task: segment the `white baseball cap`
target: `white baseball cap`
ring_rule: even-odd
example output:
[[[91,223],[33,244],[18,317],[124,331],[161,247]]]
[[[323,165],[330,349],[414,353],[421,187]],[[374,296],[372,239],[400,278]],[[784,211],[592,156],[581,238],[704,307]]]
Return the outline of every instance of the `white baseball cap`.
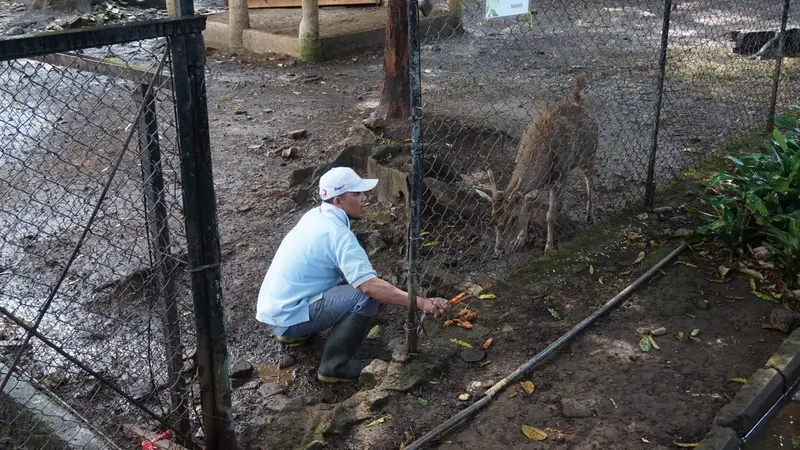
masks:
[[[334,167],[321,176],[319,183],[319,194],[323,201],[343,194],[347,192],[364,192],[372,190],[378,183],[379,179],[362,179],[352,168],[346,167]]]

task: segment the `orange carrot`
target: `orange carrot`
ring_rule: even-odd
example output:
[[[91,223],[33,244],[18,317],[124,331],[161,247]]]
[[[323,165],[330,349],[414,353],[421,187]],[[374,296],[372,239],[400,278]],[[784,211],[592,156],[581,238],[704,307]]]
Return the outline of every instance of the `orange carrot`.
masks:
[[[454,319],[460,318],[469,314],[471,312],[467,309],[463,309],[465,310],[460,311],[453,316]]]
[[[491,345],[493,341],[493,338],[488,338],[485,342],[481,347],[483,350],[488,349]]]
[[[469,313],[463,316],[463,318],[464,320],[471,321],[477,318],[478,314],[474,312],[469,312]]]
[[[471,329],[473,326],[470,322],[462,320],[458,320],[460,321],[455,322],[457,326],[467,329]]]
[[[460,303],[467,296],[466,292],[462,292],[460,293],[450,300],[450,306],[454,306]]]
[[[452,324],[453,324],[453,320],[447,320],[444,322],[444,326],[446,327]]]

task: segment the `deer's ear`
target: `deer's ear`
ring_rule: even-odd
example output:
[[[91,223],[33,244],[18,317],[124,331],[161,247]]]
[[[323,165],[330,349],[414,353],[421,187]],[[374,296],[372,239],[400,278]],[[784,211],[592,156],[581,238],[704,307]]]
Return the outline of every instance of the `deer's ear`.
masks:
[[[493,199],[491,193],[484,190],[485,188],[476,187],[475,190],[478,195],[487,200],[491,202],[493,201]]]

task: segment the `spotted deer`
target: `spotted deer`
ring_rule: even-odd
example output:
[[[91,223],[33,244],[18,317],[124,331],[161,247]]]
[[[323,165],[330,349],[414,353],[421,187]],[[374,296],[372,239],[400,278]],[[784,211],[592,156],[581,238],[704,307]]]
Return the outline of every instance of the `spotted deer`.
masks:
[[[518,250],[528,242],[528,224],[534,213],[532,203],[544,192],[549,191],[548,206],[546,218],[547,232],[545,253],[554,249],[554,232],[556,217],[561,209],[561,195],[568,173],[579,166],[585,179],[588,198],[586,208],[586,223],[594,222],[594,211],[592,197],[596,150],[598,145],[599,125],[585,108],[586,100],[583,94],[586,75],[582,74],[577,77],[571,98],[549,107],[528,125],[518,145],[516,157],[516,164],[508,184],[504,190],[499,190],[490,168],[488,174],[490,184],[489,188],[476,188],[479,194],[490,201],[495,234],[495,252],[497,256]],[[509,227],[509,221],[519,219],[517,226]]]

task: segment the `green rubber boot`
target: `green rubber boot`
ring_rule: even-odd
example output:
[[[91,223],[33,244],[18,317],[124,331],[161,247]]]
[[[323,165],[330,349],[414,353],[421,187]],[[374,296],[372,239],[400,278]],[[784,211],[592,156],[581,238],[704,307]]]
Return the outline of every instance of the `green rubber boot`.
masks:
[[[371,361],[356,360],[352,359],[369,331],[373,319],[362,317],[350,313],[345,319],[335,325],[331,330],[324,346],[321,362],[318,371],[318,380],[328,383],[358,381],[361,372]]]

